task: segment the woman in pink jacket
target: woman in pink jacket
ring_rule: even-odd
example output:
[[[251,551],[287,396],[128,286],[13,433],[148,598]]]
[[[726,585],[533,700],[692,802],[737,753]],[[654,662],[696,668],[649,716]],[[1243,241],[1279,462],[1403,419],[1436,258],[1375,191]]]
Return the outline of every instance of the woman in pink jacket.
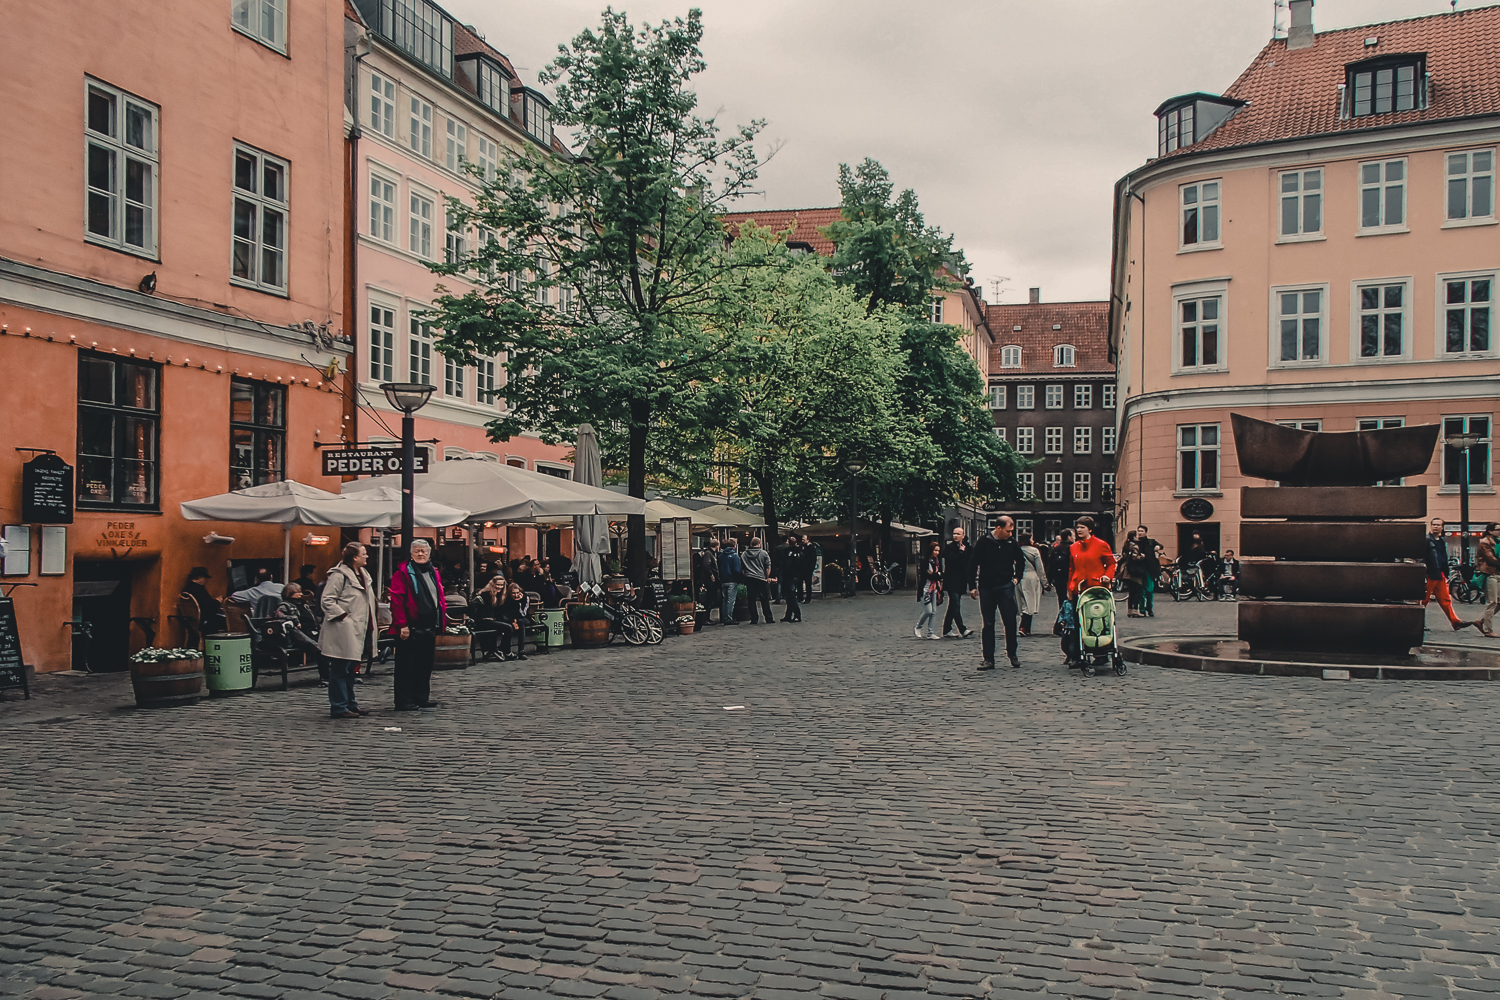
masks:
[[[411,543],[409,560],[398,567],[392,577],[389,590],[393,633],[396,638],[394,681],[395,711],[411,711],[439,706],[430,697],[430,683],[437,634],[446,627],[445,594],[441,578],[432,561],[431,542],[418,538]]]

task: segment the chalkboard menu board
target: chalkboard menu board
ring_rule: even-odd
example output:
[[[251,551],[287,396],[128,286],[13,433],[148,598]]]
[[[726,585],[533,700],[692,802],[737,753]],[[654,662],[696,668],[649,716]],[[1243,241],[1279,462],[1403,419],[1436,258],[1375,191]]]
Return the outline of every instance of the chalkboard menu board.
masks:
[[[29,699],[29,692],[24,664],[22,660],[18,629],[13,598],[0,598],[0,689],[19,688],[26,690]]]
[[[72,524],[74,519],[74,469],[56,454],[40,454],[23,466],[22,485],[22,521],[29,524]]]

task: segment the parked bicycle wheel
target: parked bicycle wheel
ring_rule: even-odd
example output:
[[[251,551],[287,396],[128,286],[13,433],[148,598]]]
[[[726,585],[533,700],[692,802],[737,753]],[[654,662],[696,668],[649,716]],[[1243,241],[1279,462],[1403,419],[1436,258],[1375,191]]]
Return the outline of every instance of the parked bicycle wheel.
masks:
[[[879,595],[889,594],[891,590],[891,584],[889,579],[884,572],[877,572],[871,575],[870,583],[870,587],[873,592]]]
[[[1456,571],[1449,574],[1448,582],[1450,594],[1453,600],[1466,604],[1474,603],[1479,597],[1478,593],[1460,573]]]
[[[662,643],[664,636],[664,630],[659,612],[651,611],[640,612],[646,626],[647,637],[646,642],[652,645]]]
[[[626,609],[622,612],[621,623],[621,633],[628,643],[632,645],[641,645],[649,642],[649,629],[646,619],[640,611],[633,609]]]

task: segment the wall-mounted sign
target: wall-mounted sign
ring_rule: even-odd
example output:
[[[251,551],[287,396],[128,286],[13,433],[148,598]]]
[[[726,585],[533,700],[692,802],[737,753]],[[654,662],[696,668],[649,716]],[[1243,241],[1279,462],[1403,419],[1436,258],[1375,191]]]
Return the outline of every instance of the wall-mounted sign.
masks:
[[[0,598],[0,689],[19,688],[24,689],[29,700],[26,671],[22,658],[14,601],[10,598]]]
[[[326,450],[322,452],[322,471],[325,476],[368,475],[382,475],[400,473],[402,469],[402,450],[398,447],[334,451]],[[424,474],[429,470],[429,451],[425,448],[416,448],[415,453],[414,474]]]
[[[1214,508],[1209,500],[1199,497],[1186,499],[1181,505],[1180,512],[1185,519],[1196,522],[1206,520],[1213,516]]]
[[[56,454],[40,454],[24,464],[22,472],[22,521],[31,524],[72,524],[74,519],[74,469]]]

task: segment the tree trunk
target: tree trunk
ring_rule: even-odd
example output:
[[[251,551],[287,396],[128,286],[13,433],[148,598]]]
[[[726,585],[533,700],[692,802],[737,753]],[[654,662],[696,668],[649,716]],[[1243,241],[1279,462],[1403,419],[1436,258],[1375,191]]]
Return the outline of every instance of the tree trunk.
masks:
[[[775,496],[775,474],[768,469],[751,469],[761,498],[767,537],[767,545],[773,556],[779,541],[779,516],[777,510]]]
[[[631,423],[629,431],[628,478],[628,496],[645,499],[646,449],[651,411],[650,403],[639,401],[631,403]],[[629,516],[627,520],[628,529],[626,558],[630,583],[639,588],[646,588],[649,574],[645,543],[645,514]]]
[[[892,535],[892,515],[889,510],[881,511],[881,544],[882,558],[888,563],[893,560]]]

